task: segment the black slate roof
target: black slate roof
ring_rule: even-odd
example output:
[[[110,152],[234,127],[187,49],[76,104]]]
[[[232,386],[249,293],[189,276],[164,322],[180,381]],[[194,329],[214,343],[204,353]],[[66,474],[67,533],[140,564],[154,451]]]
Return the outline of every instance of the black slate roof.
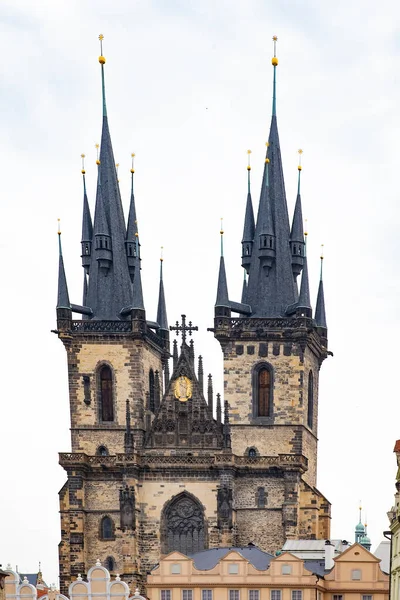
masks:
[[[209,570],[214,568],[221,559],[231,552],[237,552],[252,564],[257,570],[267,570],[271,561],[274,557],[273,555],[263,551],[255,546],[246,546],[244,547],[236,547],[214,548],[189,555],[189,557],[193,559],[195,568],[199,570]]]

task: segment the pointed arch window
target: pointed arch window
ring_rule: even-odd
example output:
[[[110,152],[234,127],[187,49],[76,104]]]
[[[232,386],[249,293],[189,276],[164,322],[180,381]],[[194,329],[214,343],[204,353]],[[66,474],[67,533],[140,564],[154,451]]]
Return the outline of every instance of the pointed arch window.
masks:
[[[155,378],[154,374],[153,369],[150,369],[149,374],[149,408],[153,413],[155,409]]]
[[[116,565],[115,560],[112,556],[108,556],[105,561],[105,568],[110,572],[115,570],[116,569]]]
[[[260,508],[265,508],[266,504],[266,492],[264,487],[259,487],[257,491],[257,507]]]
[[[114,420],[113,391],[113,380],[111,368],[107,365],[103,365],[100,370],[99,374],[100,400],[100,416],[102,421],[110,422]]]
[[[314,390],[313,373],[310,369],[308,379],[308,402],[307,417],[307,421],[308,427],[312,428],[313,426],[314,401]]]
[[[259,364],[254,368],[253,375],[253,416],[263,418],[272,418],[273,414],[273,371],[272,366],[268,363],[264,362]]]
[[[166,554],[175,550],[184,554],[188,554],[204,550],[207,546],[206,540],[207,536],[207,530],[204,515],[204,511],[202,506],[197,499],[186,493],[182,493],[170,501],[165,508],[163,512],[161,535],[162,535],[162,552]]]
[[[114,524],[112,520],[109,516],[104,516],[101,521],[100,528],[100,538],[104,540],[114,539]]]

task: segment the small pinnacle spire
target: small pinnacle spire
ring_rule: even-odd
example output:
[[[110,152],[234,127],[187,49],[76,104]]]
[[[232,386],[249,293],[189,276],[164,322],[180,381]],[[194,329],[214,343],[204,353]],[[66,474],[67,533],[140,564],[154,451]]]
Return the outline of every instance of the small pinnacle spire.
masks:
[[[101,66],[102,89],[103,113],[103,117],[107,117],[107,110],[106,106],[105,89],[104,69],[104,65],[106,61],[105,57],[103,55],[103,49],[102,44],[104,37],[101,33],[99,36],[101,53],[98,60]]]
[[[217,296],[215,306],[220,306],[229,307],[229,298],[227,285],[227,281],[225,267],[223,252],[223,236],[222,217],[221,220],[221,228],[220,232],[221,238],[221,249],[220,264],[218,280],[217,291]]]
[[[274,50],[274,55],[271,62],[272,62],[273,68],[273,95],[272,112],[272,116],[276,116],[276,68],[278,65],[278,59],[276,56],[276,43],[278,39],[277,36],[273,36]]]
[[[177,365],[178,361],[178,354],[177,341],[175,338],[173,341],[173,368],[175,369]]]
[[[198,379],[200,388],[202,393],[204,393],[203,373],[203,360],[201,355],[199,355],[198,360]]]
[[[161,399],[160,380],[159,375],[159,371],[157,370],[155,371],[154,388],[154,412],[158,411],[160,405]]]
[[[208,376],[207,396],[208,405],[210,412],[211,416],[213,413],[213,389],[212,376],[210,373]]]
[[[84,164],[85,154],[81,154],[82,163],[81,174],[82,172],[84,193],[83,202],[82,229],[81,248],[82,252],[81,256],[82,260],[82,265],[84,268],[86,273],[89,273],[92,253],[93,231],[93,227],[91,215],[87,196],[85,176],[85,162]]]
[[[245,216],[242,240],[242,267],[249,271],[251,262],[251,258],[253,251],[255,228],[255,224],[253,207],[251,193],[251,186],[250,175],[251,167],[250,160],[251,150],[247,150],[248,158],[247,170],[248,174],[248,189],[246,205]]]
[[[87,291],[88,287],[87,280],[87,276],[86,272],[84,272],[84,276],[83,293],[83,303],[82,301],[83,306],[86,306],[87,298]]]
[[[160,266],[160,273],[159,294],[157,314],[157,322],[161,330],[169,331],[168,323],[166,306],[164,289],[163,278],[163,247],[161,247]]]
[[[134,445],[133,434],[131,430],[131,419],[129,401],[127,398],[126,403],[126,429],[124,438],[125,454],[132,454],[134,449]]]
[[[62,308],[71,309],[66,278],[62,252],[61,238],[60,219],[58,219],[58,228],[59,250],[59,262],[58,285],[58,291],[57,308]]]
[[[304,233],[305,239],[305,252],[301,283],[299,297],[298,306],[299,310],[306,309],[306,316],[312,317],[312,312],[310,296],[309,285],[308,271],[307,258],[307,254],[306,250],[307,246],[307,232]]]
[[[165,362],[164,369],[164,388],[166,391],[169,383],[170,377],[169,367],[169,363],[168,358]]]
[[[298,173],[298,190],[297,192],[299,196],[300,194],[300,178],[302,169],[301,162],[301,156],[304,150],[300,149],[298,151],[299,156]]]
[[[315,315],[315,319],[317,326],[327,329],[327,325],[325,307],[324,293],[323,280],[323,262],[324,258],[323,251],[323,245],[321,245],[320,268],[320,280],[319,284],[316,304]],[[361,512],[361,505],[360,510]]]
[[[217,424],[220,425],[221,425],[221,396],[218,392],[217,395],[217,404],[216,408],[217,418]]]
[[[228,448],[227,449],[231,448],[231,437],[230,433],[229,412],[229,405],[227,400],[225,400],[224,405],[224,425],[223,442],[224,448]]]
[[[246,303],[247,287],[247,276],[246,269],[243,269],[243,282],[242,291],[241,302],[245,304]]]
[[[132,306],[133,309],[137,309],[144,310],[144,306],[142,286],[140,268],[140,260],[137,254],[136,257],[135,275],[132,288],[133,301]]]

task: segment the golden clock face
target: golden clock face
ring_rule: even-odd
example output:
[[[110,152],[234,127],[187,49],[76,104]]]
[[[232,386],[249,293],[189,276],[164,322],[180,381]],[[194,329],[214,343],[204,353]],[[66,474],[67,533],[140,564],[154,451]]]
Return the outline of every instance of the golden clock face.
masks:
[[[174,389],[174,393],[176,398],[182,402],[186,402],[188,400],[192,397],[192,381],[187,377],[182,375],[176,379]]]

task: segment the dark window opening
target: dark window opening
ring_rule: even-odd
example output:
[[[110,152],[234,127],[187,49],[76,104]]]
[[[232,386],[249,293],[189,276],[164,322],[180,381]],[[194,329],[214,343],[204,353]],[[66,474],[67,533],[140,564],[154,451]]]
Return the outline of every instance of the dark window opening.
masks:
[[[115,570],[115,561],[113,557],[110,556],[106,558],[105,564],[105,568],[110,572]]]
[[[102,445],[100,446],[99,446],[96,452],[97,455],[100,456],[108,456],[109,454],[109,452],[106,446]]]
[[[257,491],[257,506],[260,508],[264,508],[266,504],[266,495],[265,488],[263,487],[259,487]]]
[[[154,373],[152,369],[150,369],[149,376],[149,408],[153,413],[155,409],[155,386]]]
[[[102,518],[101,525],[101,538],[104,539],[113,539],[114,535],[114,529],[112,519],[107,516]]]
[[[101,367],[100,374],[100,389],[101,419],[103,421],[114,421],[113,396],[113,390],[112,373],[110,367],[106,366]]]
[[[255,448],[250,448],[248,451],[248,456],[253,458],[257,456],[257,453]]]
[[[270,404],[271,382],[271,375],[269,369],[263,367],[258,374],[258,416],[269,416],[270,412]]]

